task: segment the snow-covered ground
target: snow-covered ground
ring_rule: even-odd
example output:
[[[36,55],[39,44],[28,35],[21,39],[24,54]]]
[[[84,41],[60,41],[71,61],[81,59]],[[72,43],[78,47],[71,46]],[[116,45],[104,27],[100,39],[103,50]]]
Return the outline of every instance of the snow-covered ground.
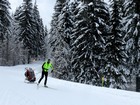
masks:
[[[24,83],[25,76],[24,78],[25,67],[30,67],[34,68],[36,73],[37,73],[42,70],[41,69],[41,62],[31,64],[27,65],[22,65],[10,67],[4,67],[0,66],[0,105],[140,105],[140,93],[134,92],[125,91],[121,90],[98,87],[92,86],[76,83],[60,80],[49,77],[48,80],[48,84],[49,88],[44,88],[43,86],[44,78],[40,85],[38,89],[36,84],[34,84]],[[38,80],[41,74],[37,74],[36,76]]]

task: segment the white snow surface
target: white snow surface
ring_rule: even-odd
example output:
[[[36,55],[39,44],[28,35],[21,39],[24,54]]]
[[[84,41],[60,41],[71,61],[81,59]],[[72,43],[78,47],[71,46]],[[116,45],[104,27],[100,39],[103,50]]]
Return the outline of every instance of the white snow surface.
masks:
[[[37,62],[30,64],[26,65],[22,65],[7,67],[0,66],[0,105],[140,105],[140,93],[135,92],[131,92],[122,90],[112,89],[101,87],[92,86],[83,84],[70,82],[53,78],[49,74],[47,86],[48,84],[49,88],[47,88],[43,87],[44,82],[44,78],[41,82],[38,88],[36,84],[32,84],[26,83],[24,81],[25,77],[24,76],[25,71],[25,67],[32,67],[35,71],[37,79],[37,82],[41,75],[42,74],[36,74],[41,71],[41,66],[43,62]]]

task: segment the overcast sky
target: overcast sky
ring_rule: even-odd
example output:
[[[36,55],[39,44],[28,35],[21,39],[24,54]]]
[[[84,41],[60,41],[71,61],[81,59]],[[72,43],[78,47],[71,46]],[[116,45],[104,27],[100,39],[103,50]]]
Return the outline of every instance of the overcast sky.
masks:
[[[54,7],[56,0],[36,0],[37,1],[38,8],[40,13],[40,15],[43,20],[44,25],[48,25],[47,26],[50,30],[50,23],[52,18],[51,18],[54,11]],[[24,0],[9,0],[9,1],[11,4],[11,11],[15,12],[15,9],[24,2],[22,1]],[[35,0],[31,0],[33,1],[33,4]],[[109,0],[105,0],[106,2]]]
[[[53,11],[54,11],[54,7],[56,0],[37,0],[37,3],[41,18],[42,18],[45,26],[46,24],[48,28],[50,28],[50,24]],[[15,12],[15,9],[24,2],[22,1],[24,0],[9,0],[9,1],[11,5],[11,11]],[[32,0],[34,4],[34,2],[36,0]]]

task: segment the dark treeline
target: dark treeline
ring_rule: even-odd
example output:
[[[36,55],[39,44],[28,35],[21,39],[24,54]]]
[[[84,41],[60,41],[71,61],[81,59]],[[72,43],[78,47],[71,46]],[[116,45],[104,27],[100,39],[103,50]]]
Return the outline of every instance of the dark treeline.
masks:
[[[72,2],[69,0],[57,0],[54,8],[54,12],[51,23],[51,28],[49,32],[49,43],[51,51],[50,54],[54,61],[55,70],[61,72],[62,74],[55,73],[54,76],[61,79],[82,83],[94,85],[99,86],[103,85],[107,87],[126,89],[130,88],[134,83],[133,78],[139,74],[140,66],[140,2],[137,0],[110,0],[108,5],[104,0],[75,0]]]
[[[10,7],[10,3],[6,0],[1,0],[0,3],[0,65],[13,65],[29,63],[34,59],[38,60],[39,59],[46,58],[45,55],[53,60],[54,68],[57,71],[61,72],[62,74],[55,72],[53,76],[62,79],[82,83],[93,85],[124,89],[132,88],[135,82],[135,78],[140,72],[140,2],[137,0],[110,0],[108,4],[103,1],[105,0],[56,0],[56,3],[54,7],[54,12],[52,18],[51,27],[48,33],[47,28],[44,26],[38,10],[37,3],[32,4],[32,0],[23,0],[23,2],[16,10],[11,16],[9,11]]]
[[[15,12],[11,15],[9,11],[10,9],[10,2],[9,4],[8,0],[1,0],[0,3],[0,46],[0,65],[13,65],[29,63],[34,59],[40,59],[44,58],[46,54],[45,41],[45,36],[47,36],[47,31],[43,24],[43,22],[40,16],[36,1],[35,2],[33,5],[32,0],[23,0],[23,3],[18,7],[17,8]]]

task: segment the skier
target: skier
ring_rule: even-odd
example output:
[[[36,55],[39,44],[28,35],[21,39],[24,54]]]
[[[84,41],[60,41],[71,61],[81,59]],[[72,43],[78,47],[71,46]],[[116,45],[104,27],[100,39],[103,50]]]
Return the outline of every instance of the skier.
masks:
[[[42,66],[42,74],[40,79],[39,80],[37,85],[39,85],[41,81],[44,77],[45,74],[45,76],[44,87],[48,87],[46,86],[48,74],[49,69],[52,69],[51,74],[53,71],[53,67],[50,59],[47,60],[49,61],[44,62]]]
[[[31,68],[25,68],[26,70],[25,74],[26,80],[28,80],[30,82],[35,82],[36,80],[35,74],[33,69]]]
[[[104,85],[105,79],[103,75],[102,78],[102,88]]]

